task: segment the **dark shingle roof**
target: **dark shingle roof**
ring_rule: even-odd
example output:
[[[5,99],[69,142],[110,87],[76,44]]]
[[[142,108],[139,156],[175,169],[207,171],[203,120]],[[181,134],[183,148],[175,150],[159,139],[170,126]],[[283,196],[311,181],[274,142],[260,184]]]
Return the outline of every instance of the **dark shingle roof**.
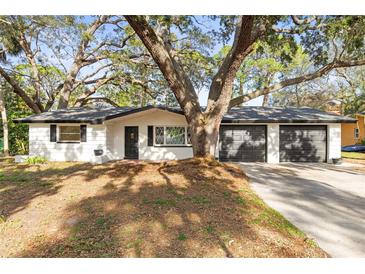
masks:
[[[245,106],[233,108],[224,116],[222,123],[355,123],[356,119],[325,112],[309,108],[294,108],[264,107]],[[64,110],[59,110],[32,115],[27,117],[14,120],[15,122],[28,123],[83,123],[100,124],[107,120],[143,111],[149,109],[157,108],[180,114],[183,114],[179,108],[156,106],[147,106],[142,108],[127,107],[111,108],[75,108]]]
[[[237,123],[241,122],[262,123],[273,123],[277,122],[284,123],[353,123],[357,120],[350,117],[342,116],[332,113],[322,111],[306,107],[297,108],[293,107],[281,108],[283,107],[268,107],[252,106],[250,107],[245,107],[233,108],[223,117],[223,122],[233,122]]]

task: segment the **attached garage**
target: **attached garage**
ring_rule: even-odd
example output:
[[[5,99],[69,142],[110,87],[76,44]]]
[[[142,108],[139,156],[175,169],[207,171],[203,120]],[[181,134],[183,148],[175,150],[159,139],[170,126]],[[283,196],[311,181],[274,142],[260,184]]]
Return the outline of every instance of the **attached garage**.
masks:
[[[327,156],[327,126],[323,125],[280,125],[280,137],[279,135],[280,143],[279,151],[280,155],[280,162],[326,162]]]
[[[248,162],[266,162],[266,125],[222,125],[220,128],[220,133],[219,156],[220,161]]]

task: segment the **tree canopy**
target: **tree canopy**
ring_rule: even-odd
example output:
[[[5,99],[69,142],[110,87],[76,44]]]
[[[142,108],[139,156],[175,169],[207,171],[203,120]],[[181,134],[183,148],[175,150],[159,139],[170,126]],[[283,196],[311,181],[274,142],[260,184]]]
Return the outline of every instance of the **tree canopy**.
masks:
[[[358,87],[354,92],[349,83],[348,71],[365,64],[365,17],[361,16],[85,16],[0,16],[0,74],[11,90],[35,113],[87,104],[97,97],[114,105],[134,105],[159,104],[180,105],[192,130],[194,153],[203,155],[214,150],[219,122],[229,108],[243,104],[264,95],[264,104],[268,104],[271,95],[271,103],[290,105],[296,100],[296,105],[311,104],[311,95],[323,102],[336,98],[347,104],[345,114],[362,108],[364,101],[356,99],[360,93]],[[362,78],[353,76],[352,83]],[[283,91],[272,96],[271,93]],[[287,100],[280,99],[282,94]],[[318,85],[326,88],[318,89]],[[355,108],[350,104],[358,104]],[[198,144],[204,144],[198,149]]]
[[[0,38],[2,62],[0,73],[34,112],[46,111],[50,109],[82,105],[97,92],[121,104],[143,105],[149,103],[160,103],[177,104],[162,74],[137,36],[122,16],[2,16],[0,22]],[[364,17],[357,16],[255,16],[254,23],[257,37],[249,54],[243,61],[235,77],[232,95],[237,98],[231,102],[231,106],[240,104],[259,96],[323,76],[334,68],[359,65],[364,57]],[[239,16],[147,16],[148,23],[171,49],[189,78],[198,94],[206,93],[218,68],[231,48]],[[308,77],[303,77],[304,71]]]

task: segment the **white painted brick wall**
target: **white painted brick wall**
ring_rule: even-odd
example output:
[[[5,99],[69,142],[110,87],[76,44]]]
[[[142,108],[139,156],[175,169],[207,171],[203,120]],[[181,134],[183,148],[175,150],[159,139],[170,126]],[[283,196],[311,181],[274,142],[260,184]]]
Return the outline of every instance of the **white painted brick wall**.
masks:
[[[327,137],[328,141],[327,145],[328,147],[327,160],[330,164],[332,161],[332,159],[336,159],[341,158],[341,124],[329,124],[327,130]]]
[[[94,157],[94,149],[102,149],[106,152],[106,129],[105,125],[87,125],[87,142],[73,143],[62,143],[50,142],[50,124],[29,124],[29,156],[42,156],[51,161],[93,161]],[[77,125],[76,123],[71,125]]]

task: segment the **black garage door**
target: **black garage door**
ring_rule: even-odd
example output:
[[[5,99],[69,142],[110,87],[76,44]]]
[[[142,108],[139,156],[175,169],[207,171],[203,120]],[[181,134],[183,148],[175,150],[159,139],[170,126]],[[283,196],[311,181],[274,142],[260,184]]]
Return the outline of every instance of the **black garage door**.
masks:
[[[222,125],[220,128],[220,140],[219,159],[222,161],[231,161],[254,162],[266,162],[266,126],[256,125],[248,126],[244,125]]]
[[[280,126],[280,162],[326,162],[326,154],[327,126],[302,126],[294,125],[290,126],[286,125],[284,126]]]

